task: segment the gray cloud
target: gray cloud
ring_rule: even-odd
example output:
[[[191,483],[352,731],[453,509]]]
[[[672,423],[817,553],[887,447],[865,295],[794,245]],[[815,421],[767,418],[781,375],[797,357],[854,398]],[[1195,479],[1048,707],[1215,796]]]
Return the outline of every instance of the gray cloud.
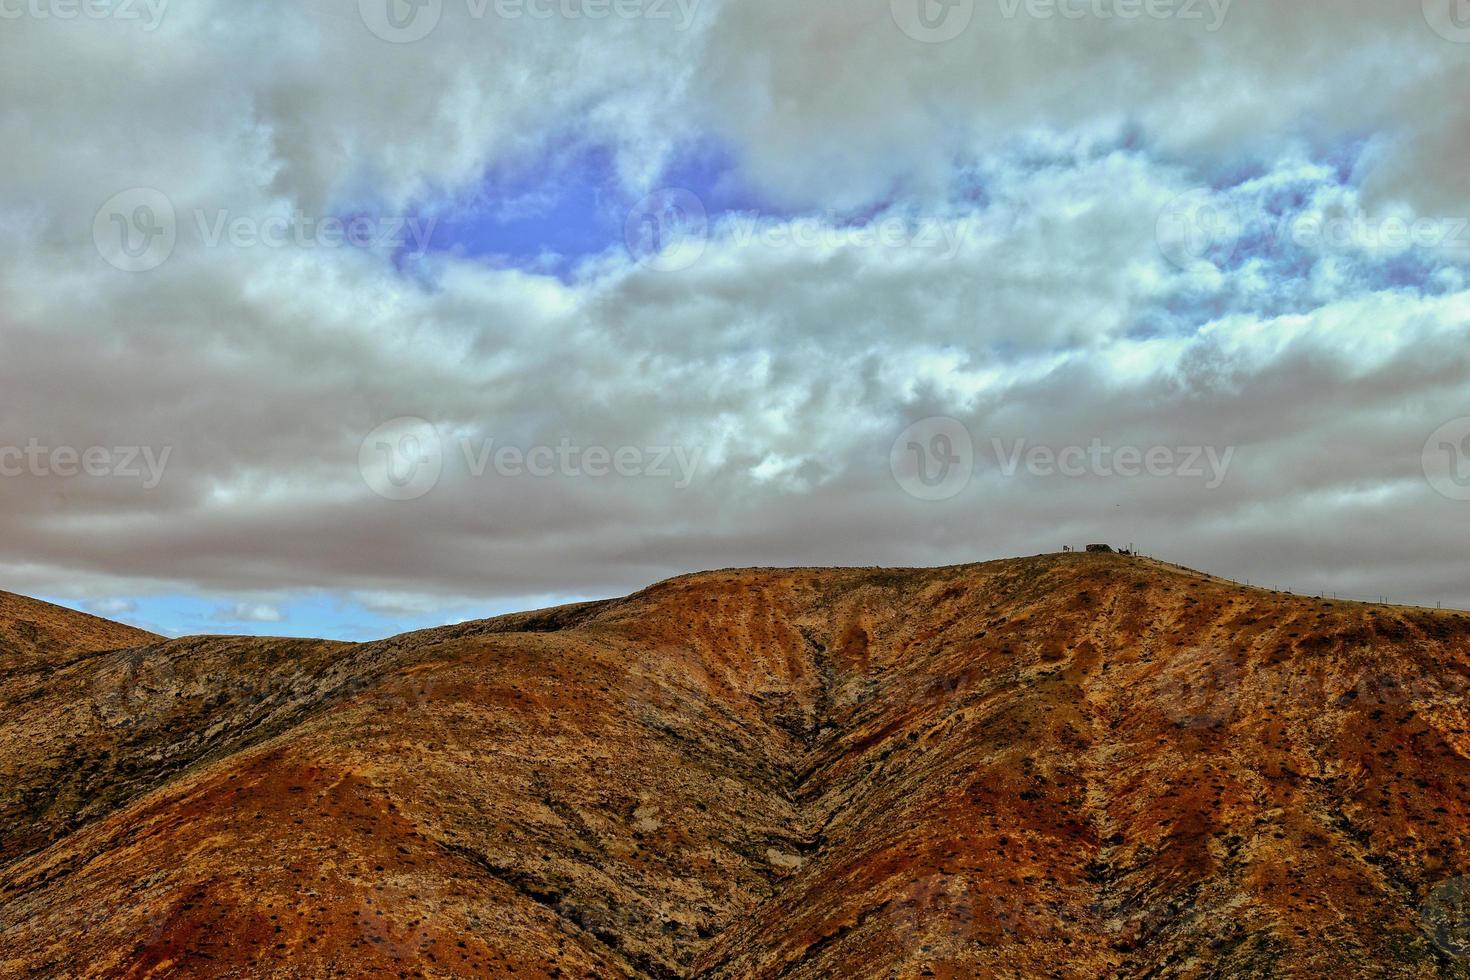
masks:
[[[1388,262],[1360,244],[1312,249],[1310,269],[1287,280],[1259,263],[1175,269],[1160,252],[1156,223],[1171,199],[1234,172],[1260,174],[1235,194],[1255,208],[1298,181],[1317,182],[1321,207],[1448,217],[1466,208],[1462,107],[1424,93],[1464,90],[1467,49],[1437,35],[1417,10],[1373,3],[1235,4],[1217,32],[1188,23],[1010,18],[982,3],[968,31],[944,45],[920,44],[897,30],[888,4],[700,4],[687,31],[645,20],[473,20],[453,2],[437,31],[417,44],[387,44],[363,26],[352,3],[178,4],[151,33],[116,23],[7,22],[0,38],[0,85],[16,96],[0,127],[12,157],[0,201],[0,445],[170,452],[162,479],[24,472],[0,479],[0,583],[17,591],[106,593],[336,590],[370,597],[370,608],[419,610],[472,597],[614,593],[690,568],[752,564],[940,564],[1112,539],[1219,572],[1290,586],[1470,604],[1456,533],[1466,505],[1435,494],[1422,472],[1425,440],[1442,422],[1468,414],[1462,255],[1440,254],[1443,295],[1365,280],[1361,268]],[[564,279],[434,253],[401,274],[388,249],[211,247],[186,234],[159,268],[129,275],[104,263],[91,241],[97,207],[130,186],[159,187],[186,221],[196,207],[261,222],[291,213],[451,211],[487,168],[525,166],[570,134],[613,152],[615,210],[656,184],[675,153],[701,138],[723,142],[761,195],[790,208],[881,210],[874,220],[920,212],[956,236],[953,252],[853,243],[838,212],[816,246],[741,240],[751,227],[717,216],[702,258],[674,273],[637,266],[617,242]],[[1057,448],[1089,444],[1234,449],[1230,473],[1216,490],[1186,478],[1003,475],[989,448],[992,438]],[[699,453],[691,485],[658,475],[475,475],[463,451],[494,446],[619,450]],[[910,423],[941,414],[963,421],[980,453],[972,484],[944,502],[915,500],[890,475],[892,443]],[[410,415],[435,424],[443,473],[414,500],[384,500],[360,471],[364,438],[383,422]],[[1358,194],[1335,183],[1321,152],[1368,133]],[[1292,313],[1261,312],[1260,294],[1294,300]],[[791,229],[774,211],[759,227]]]

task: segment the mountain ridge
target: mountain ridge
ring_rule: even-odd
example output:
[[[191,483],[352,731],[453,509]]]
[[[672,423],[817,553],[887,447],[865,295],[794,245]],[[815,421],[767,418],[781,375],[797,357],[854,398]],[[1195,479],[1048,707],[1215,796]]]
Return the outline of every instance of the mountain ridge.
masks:
[[[1134,557],[1057,555],[947,568],[725,570],[678,577],[623,598],[439,628],[366,644],[204,639],[171,641],[70,667],[61,689],[27,697],[28,725],[45,732],[70,719],[67,737],[45,741],[44,762],[105,742],[108,764],[92,758],[90,788],[116,786],[125,761],[138,769],[94,811],[0,810],[0,841],[28,832],[32,848],[0,861],[0,967],[74,975],[207,975],[225,964],[258,975],[385,969],[442,976],[493,975],[506,970],[561,976],[1108,975],[1312,974],[1373,958],[1391,976],[1464,975],[1463,966],[1424,926],[1423,908],[1465,869],[1470,745],[1463,712],[1470,616],[1280,596]],[[131,675],[148,694],[86,723],[67,697]],[[5,760],[33,790],[55,783],[58,770],[11,746]],[[78,937],[63,911],[86,909],[99,937]]]

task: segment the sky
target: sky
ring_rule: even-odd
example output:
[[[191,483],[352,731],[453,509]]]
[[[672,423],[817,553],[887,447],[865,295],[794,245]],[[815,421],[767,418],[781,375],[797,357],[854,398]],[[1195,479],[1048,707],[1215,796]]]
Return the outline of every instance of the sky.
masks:
[[[290,634],[358,639],[563,602],[623,594],[678,573],[734,566],[957,564],[1107,542],[1259,585],[1470,608],[1470,100],[1470,8],[1461,0],[807,0],[0,0],[0,586],[165,632]]]

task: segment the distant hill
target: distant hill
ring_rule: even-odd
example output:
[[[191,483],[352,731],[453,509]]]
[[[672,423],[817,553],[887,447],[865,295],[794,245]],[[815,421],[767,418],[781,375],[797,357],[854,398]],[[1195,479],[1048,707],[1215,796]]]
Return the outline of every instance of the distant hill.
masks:
[[[161,638],[152,633],[44,602],[0,591],[0,671],[57,662],[79,655],[155,642]]]
[[[7,660],[0,690],[0,976],[857,977],[1464,976],[1470,846],[1470,616],[1316,600],[1249,589],[1136,557],[1078,553],[932,570],[746,570],[687,575],[619,600],[448,627],[372,643],[222,638],[168,641],[84,658],[44,674]],[[36,663],[103,642],[69,637],[37,634]]]

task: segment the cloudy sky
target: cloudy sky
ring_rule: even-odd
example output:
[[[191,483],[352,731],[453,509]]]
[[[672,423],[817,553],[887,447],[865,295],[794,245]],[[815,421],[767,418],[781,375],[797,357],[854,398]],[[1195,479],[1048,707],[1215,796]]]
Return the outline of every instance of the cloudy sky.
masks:
[[[572,599],[620,594],[684,570],[747,565],[942,565],[1107,541],[1254,583],[1470,607],[1470,165],[1470,11],[1461,0],[806,0],[0,0],[0,589],[43,596],[165,631],[290,633],[357,638]]]

